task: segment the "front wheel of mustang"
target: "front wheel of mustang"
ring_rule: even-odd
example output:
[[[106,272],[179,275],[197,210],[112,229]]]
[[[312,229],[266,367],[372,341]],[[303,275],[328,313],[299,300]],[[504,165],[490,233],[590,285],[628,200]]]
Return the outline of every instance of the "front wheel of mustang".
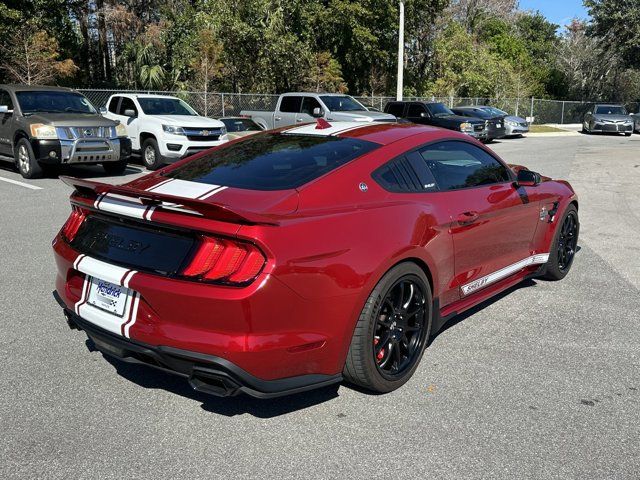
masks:
[[[578,237],[579,233],[579,225],[578,212],[574,204],[570,204],[566,209],[556,230],[549,257],[545,274],[543,278],[550,280],[561,280],[566,276],[571,268],[577,248]]]
[[[355,328],[343,373],[346,380],[365,389],[380,393],[390,392],[402,386],[414,373],[422,357],[430,333],[432,314],[432,296],[429,282],[423,270],[414,263],[409,262],[398,265],[385,274],[368,297]]]

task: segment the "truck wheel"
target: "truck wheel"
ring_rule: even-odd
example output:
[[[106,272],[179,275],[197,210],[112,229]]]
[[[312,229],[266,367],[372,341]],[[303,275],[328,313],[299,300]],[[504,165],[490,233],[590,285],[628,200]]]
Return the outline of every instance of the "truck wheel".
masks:
[[[128,163],[125,159],[117,162],[106,162],[102,164],[103,168],[107,174],[112,175],[123,175],[126,170]]]
[[[24,178],[29,179],[40,178],[43,174],[43,169],[36,159],[30,142],[26,138],[22,138],[17,142],[15,157],[16,165],[20,173]]]
[[[142,159],[143,163],[148,170],[156,170],[163,166],[163,160],[158,148],[157,141],[153,138],[148,138],[143,142],[142,149]]]

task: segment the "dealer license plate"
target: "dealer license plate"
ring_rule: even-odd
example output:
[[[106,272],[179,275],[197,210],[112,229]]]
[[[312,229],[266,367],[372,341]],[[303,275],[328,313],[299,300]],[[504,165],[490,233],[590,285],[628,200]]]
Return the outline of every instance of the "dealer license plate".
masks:
[[[125,287],[105,281],[91,276],[90,282],[89,293],[87,303],[113,314],[121,317],[124,315],[125,309],[129,295],[129,289]]]

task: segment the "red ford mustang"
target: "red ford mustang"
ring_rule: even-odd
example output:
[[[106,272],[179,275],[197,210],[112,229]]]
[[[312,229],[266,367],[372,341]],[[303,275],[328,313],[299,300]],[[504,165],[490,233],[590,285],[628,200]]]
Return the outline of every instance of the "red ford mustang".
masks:
[[[409,379],[417,367],[428,340],[450,318],[529,277],[563,278],[572,266],[579,230],[577,197],[568,182],[551,180],[522,167],[508,166],[490,150],[466,135],[431,127],[406,124],[320,123],[267,132],[231,142],[120,186],[70,178],[63,180],[76,189],[71,196],[72,213],[53,243],[58,270],[55,295],[71,327],[84,330],[102,353],[185,376],[196,390],[224,396],[242,392],[259,397],[270,397],[319,387],[344,380],[376,392],[393,391]]]

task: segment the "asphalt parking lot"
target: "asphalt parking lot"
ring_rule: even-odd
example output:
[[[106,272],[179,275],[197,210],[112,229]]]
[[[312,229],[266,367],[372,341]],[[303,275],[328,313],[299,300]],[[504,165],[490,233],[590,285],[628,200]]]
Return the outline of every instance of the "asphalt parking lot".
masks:
[[[0,478],[276,478],[640,478],[640,143],[640,137],[572,135],[542,136],[496,142],[492,147],[509,163],[519,163],[548,176],[569,179],[580,196],[581,239],[573,270],[563,282],[529,281],[453,321],[431,343],[414,377],[401,390],[378,397],[340,386],[264,402],[243,396],[220,399],[193,392],[183,380],[143,367],[120,363],[88,350],[84,333],[69,330],[52,295],[54,267],[50,243],[69,213],[68,187],[55,178],[27,182],[7,166],[0,166],[0,240],[2,246],[0,288],[0,468]],[[66,172],[87,177],[102,176],[100,167]],[[133,165],[126,178],[142,174],[142,169]],[[39,190],[1,180],[21,181]]]

